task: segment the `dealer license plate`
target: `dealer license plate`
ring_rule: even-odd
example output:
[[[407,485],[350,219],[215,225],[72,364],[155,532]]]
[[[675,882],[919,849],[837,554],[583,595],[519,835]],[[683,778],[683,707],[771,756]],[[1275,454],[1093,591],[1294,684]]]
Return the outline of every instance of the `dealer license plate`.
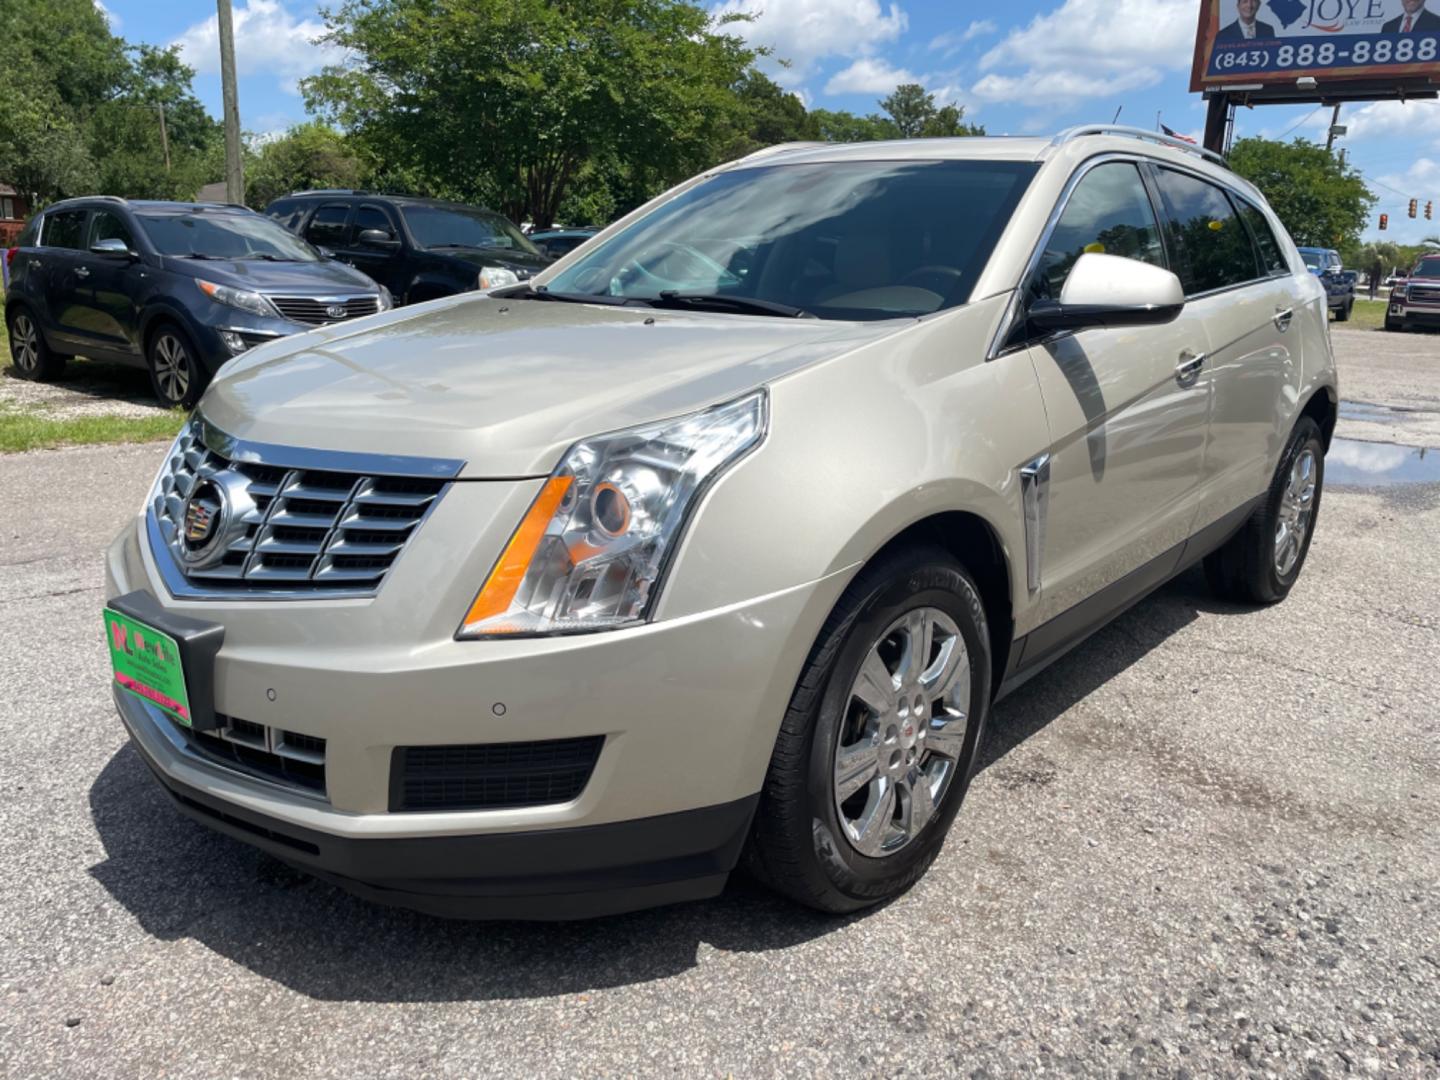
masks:
[[[192,713],[178,643],[170,635],[107,607],[104,613],[107,639],[116,683],[126,690],[148,701],[188,728],[192,724]]]

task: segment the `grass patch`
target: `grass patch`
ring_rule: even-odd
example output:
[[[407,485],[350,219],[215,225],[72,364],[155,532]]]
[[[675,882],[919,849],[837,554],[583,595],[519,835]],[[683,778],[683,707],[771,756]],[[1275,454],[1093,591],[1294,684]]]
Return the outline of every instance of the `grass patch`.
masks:
[[[98,415],[57,419],[34,412],[8,410],[0,412],[0,453],[53,448],[63,446],[143,442],[174,437],[186,420],[185,411],[157,412],[154,416],[132,417]]]
[[[1354,303],[1350,320],[1346,323],[1334,324],[1342,328],[1379,330],[1383,328],[1384,317],[1388,306],[1388,300],[1373,300],[1357,298]]]

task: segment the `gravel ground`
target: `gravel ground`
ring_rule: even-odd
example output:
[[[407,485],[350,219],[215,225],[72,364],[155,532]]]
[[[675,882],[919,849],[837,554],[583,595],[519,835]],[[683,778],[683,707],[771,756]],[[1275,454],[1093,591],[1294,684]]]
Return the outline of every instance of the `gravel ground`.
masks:
[[[1352,484],[1328,489],[1305,576],[1285,604],[1255,612],[1213,602],[1194,573],[1167,586],[999,707],[969,801],[933,871],[904,898],[856,919],[828,920],[788,906],[741,880],[712,902],[574,925],[455,924],[370,906],[176,816],[124,740],[109,703],[100,625],[99,553],[154,473],[155,446],[45,452],[0,458],[0,639],[11,642],[0,802],[0,1073],[8,1077],[809,1075],[1400,1076],[1440,1076],[1440,695],[1433,676],[1440,617],[1440,486]],[[1387,336],[1336,331],[1347,395],[1385,406],[1440,402],[1440,338],[1404,335],[1405,356],[1373,347]],[[1427,418],[1368,420],[1392,443],[1421,445]]]
[[[9,410],[35,412],[47,418],[60,420],[95,415],[135,417],[151,416],[161,411],[145,370],[107,362],[80,359],[70,361],[60,379],[51,383],[32,382],[18,378],[12,365],[0,366],[0,413]]]

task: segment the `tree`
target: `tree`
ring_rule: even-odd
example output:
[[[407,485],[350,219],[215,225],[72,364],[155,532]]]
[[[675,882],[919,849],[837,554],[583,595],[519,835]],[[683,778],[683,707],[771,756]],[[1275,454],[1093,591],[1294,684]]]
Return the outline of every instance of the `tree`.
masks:
[[[1265,196],[1297,245],[1340,248],[1355,242],[1367,222],[1370,208],[1377,200],[1358,171],[1342,165],[1322,147],[1299,137],[1289,144],[1255,137],[1237,140],[1228,159],[1234,172],[1251,181]]]
[[[934,96],[918,84],[901,84],[892,94],[877,103],[887,113],[901,138],[984,135],[984,127],[963,123],[964,109],[954,105],[936,106]]]
[[[340,133],[320,121],[293,126],[285,135],[260,144],[246,164],[247,200],[254,209],[262,209],[274,200],[294,191],[317,188],[352,188],[361,186],[365,170],[359,157]]]
[[[807,126],[813,137],[826,142],[861,142],[897,139],[902,137],[900,130],[890,118],[873,115],[861,116],[845,111],[816,109],[809,112],[807,119]]]
[[[734,91],[757,54],[702,7],[684,0],[472,0],[462,5],[420,0],[350,0],[326,14],[327,42],[345,48],[352,59],[301,82],[308,105],[346,130],[373,159],[410,161],[426,188],[497,203],[509,216],[547,226],[590,159],[606,151],[654,176],[675,180],[712,162],[717,135],[735,129],[739,100]]]
[[[190,199],[222,166],[221,126],[206,111],[190,89],[194,71],[180,61],[177,50],[140,45],[127,50],[133,59],[114,98],[95,107],[88,124],[92,156],[96,162],[96,192],[134,198]],[[165,137],[161,137],[161,109],[164,113]],[[166,165],[166,145],[170,159]]]
[[[123,42],[111,34],[105,20],[91,0],[7,0],[0,8],[0,147],[5,181],[44,202],[89,190],[95,181],[95,168],[86,137],[86,120],[94,105],[113,96],[124,79],[127,66]]]

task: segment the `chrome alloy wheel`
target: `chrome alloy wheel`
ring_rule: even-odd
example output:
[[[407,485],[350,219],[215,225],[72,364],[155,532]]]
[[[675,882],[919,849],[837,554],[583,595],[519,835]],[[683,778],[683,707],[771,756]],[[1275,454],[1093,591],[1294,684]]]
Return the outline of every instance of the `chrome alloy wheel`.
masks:
[[[173,404],[181,403],[188,391],[192,375],[190,359],[183,343],[172,333],[164,333],[156,341],[154,363],[156,381],[166,401]]]
[[[955,776],[964,747],[971,690],[971,669],[965,642],[953,618],[936,608],[924,607],[907,613],[890,625],[868,651],[850,691],[834,757],[832,789],[838,818],[850,844],[863,855],[874,857],[891,855],[912,841],[933,817]]]
[[[39,360],[38,331],[29,316],[25,314],[17,314],[13,320],[11,328],[11,349],[15,365],[22,373],[33,373],[37,368]]]
[[[1312,521],[1316,491],[1316,458],[1313,449],[1307,448],[1294,460],[1289,478],[1282,493],[1278,510],[1274,546],[1274,563],[1276,572],[1283,577],[1293,569],[1300,555]]]

